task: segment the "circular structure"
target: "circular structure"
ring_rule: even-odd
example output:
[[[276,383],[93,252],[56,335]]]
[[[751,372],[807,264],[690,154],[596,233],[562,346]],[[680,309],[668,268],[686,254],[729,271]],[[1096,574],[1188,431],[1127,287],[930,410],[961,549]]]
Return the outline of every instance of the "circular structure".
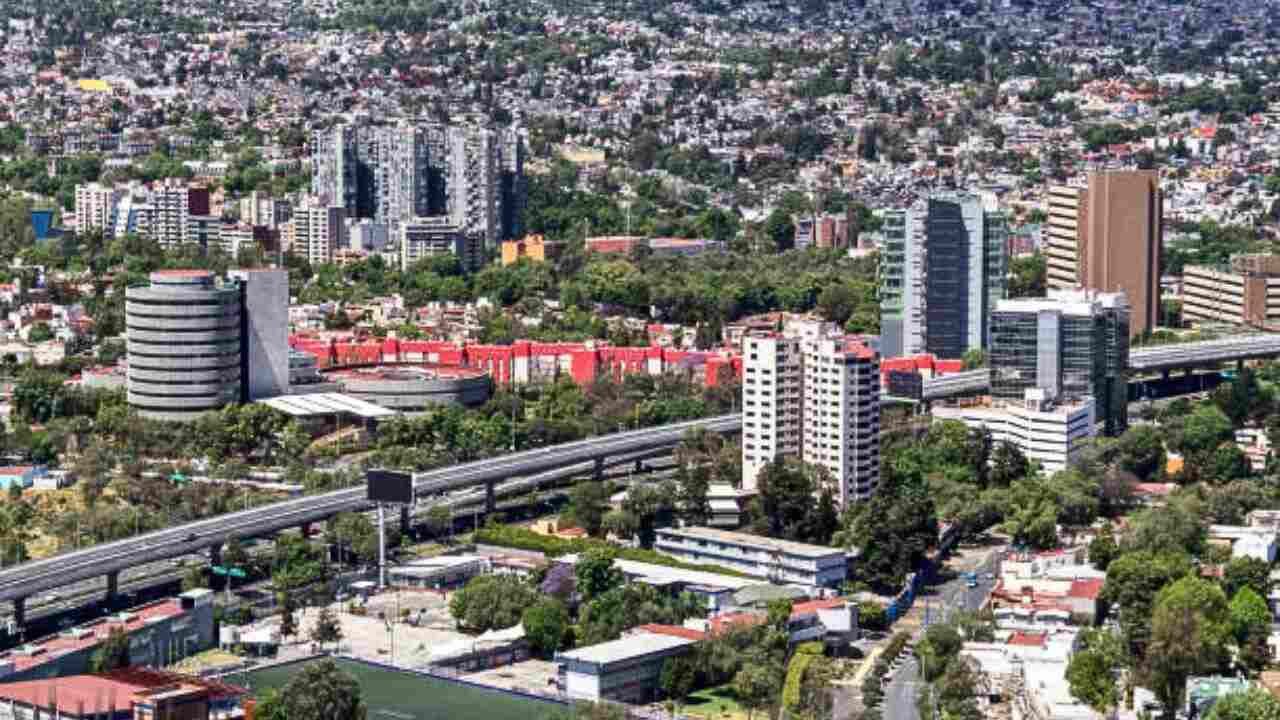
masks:
[[[127,394],[129,404],[145,417],[167,420],[189,420],[200,414],[239,400],[241,385],[241,307],[239,288],[233,285],[217,285],[213,273],[197,270],[168,270],[151,273],[149,287],[136,287],[127,289],[125,309],[128,359]]]
[[[324,373],[328,381],[341,383],[344,393],[386,408],[403,411],[423,410],[431,406],[448,404],[479,405],[487,401],[492,390],[487,371],[469,368],[413,365],[415,366],[386,366],[332,370]]]

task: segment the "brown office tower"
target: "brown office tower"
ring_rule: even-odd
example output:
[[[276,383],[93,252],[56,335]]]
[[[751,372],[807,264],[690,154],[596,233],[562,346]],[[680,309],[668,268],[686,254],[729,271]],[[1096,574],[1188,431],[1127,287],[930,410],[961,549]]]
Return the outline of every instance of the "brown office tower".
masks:
[[[1158,174],[1154,171],[1103,171],[1089,174],[1088,188],[1050,187],[1048,220],[1045,235],[1048,286],[1056,288],[1084,288],[1107,292],[1125,292],[1131,310],[1130,334],[1136,336],[1156,327],[1160,306],[1159,283],[1161,246],[1162,205]]]

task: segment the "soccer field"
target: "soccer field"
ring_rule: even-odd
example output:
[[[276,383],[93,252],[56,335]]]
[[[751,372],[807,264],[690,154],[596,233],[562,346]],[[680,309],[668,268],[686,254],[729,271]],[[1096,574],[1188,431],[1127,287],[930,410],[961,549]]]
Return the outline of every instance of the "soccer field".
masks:
[[[368,713],[368,720],[542,720],[564,707],[554,702],[522,697],[497,690],[487,690],[436,678],[392,670],[356,661],[336,659],[338,666],[358,681]],[[224,678],[228,682],[247,687],[254,696],[268,689],[281,687],[308,664],[319,661],[311,660],[243,673],[235,673]]]

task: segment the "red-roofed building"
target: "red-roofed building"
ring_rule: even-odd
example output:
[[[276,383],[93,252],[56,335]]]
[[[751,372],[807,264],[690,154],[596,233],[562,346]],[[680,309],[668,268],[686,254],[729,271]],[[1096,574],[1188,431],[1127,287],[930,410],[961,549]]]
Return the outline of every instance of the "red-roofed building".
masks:
[[[247,693],[244,689],[214,681],[140,668],[125,668],[103,675],[80,675],[0,684],[0,705],[7,705],[15,717],[56,717],[68,720],[156,720],[171,718],[209,718],[212,711],[222,714],[232,711]]]
[[[665,635],[699,641],[706,637],[706,633],[702,631],[681,626],[664,624],[644,624],[635,628],[628,634],[641,633],[647,633]]]
[[[1007,644],[1012,645],[1028,647],[1044,647],[1046,643],[1046,635],[1043,633],[1034,633],[1014,632],[1008,639]]]

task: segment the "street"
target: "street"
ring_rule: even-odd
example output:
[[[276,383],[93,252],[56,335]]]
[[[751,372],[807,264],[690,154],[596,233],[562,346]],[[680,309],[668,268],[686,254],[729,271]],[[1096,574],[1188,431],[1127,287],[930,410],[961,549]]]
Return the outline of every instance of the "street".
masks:
[[[988,574],[998,574],[999,559],[1004,547],[995,547],[990,550],[975,570],[978,576],[978,585],[969,589],[963,574],[957,573],[955,577],[937,586],[925,590],[916,600],[917,605],[924,604],[924,627],[936,622],[945,622],[955,610],[977,610],[983,605],[997,581],[987,578]],[[890,680],[885,689],[883,716],[885,720],[919,720],[916,705],[917,692],[921,682],[917,661],[911,651],[907,649],[903,654],[896,669],[890,671]],[[922,629],[915,637],[918,641]],[[952,572],[949,568],[942,572]]]

